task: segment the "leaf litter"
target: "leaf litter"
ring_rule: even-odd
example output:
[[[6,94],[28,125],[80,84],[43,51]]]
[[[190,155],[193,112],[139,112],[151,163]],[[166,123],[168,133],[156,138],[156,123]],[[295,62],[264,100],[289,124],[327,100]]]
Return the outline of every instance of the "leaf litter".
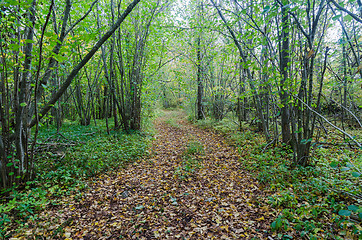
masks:
[[[50,207],[38,216],[44,221],[29,222],[29,227],[22,235],[12,239],[35,239],[37,235],[50,239],[209,239],[271,239],[270,225],[275,216],[276,211],[268,207],[265,196],[269,194],[267,190],[261,188],[250,172],[242,171],[242,164],[237,149],[229,145],[223,137],[212,130],[198,128],[183,120],[179,120],[177,126],[166,124],[164,119],[156,121],[155,126],[158,132],[153,143],[150,156],[140,160],[119,171],[105,174],[89,182],[89,187],[79,200],[74,195],[65,197],[60,205]],[[203,147],[203,153],[196,153],[188,157],[198,163],[185,166],[187,147],[189,143],[198,141]],[[183,175],[177,173],[181,171]]]

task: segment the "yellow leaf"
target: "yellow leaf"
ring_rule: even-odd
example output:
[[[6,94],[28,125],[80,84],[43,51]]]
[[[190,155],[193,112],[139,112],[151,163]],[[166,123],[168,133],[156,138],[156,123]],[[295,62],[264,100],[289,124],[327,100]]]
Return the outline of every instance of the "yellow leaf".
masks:
[[[360,71],[362,70],[362,63],[358,68],[356,72],[356,74]]]
[[[224,226],[220,226],[221,229],[225,229],[228,233],[229,229],[228,228],[230,227],[226,225]]]
[[[308,52],[307,59],[310,59],[314,54],[315,53],[313,49],[312,49]]]

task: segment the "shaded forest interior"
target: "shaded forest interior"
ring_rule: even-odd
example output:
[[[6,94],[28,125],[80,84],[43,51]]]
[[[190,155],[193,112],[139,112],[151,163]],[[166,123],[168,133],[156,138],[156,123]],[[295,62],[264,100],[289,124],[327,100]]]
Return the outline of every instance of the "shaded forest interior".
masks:
[[[132,1],[110,0],[58,1],[29,0],[25,1],[6,0],[0,2],[0,181],[2,200],[0,204],[0,236],[4,238],[27,235],[46,234],[48,238],[96,237],[64,230],[78,222],[60,215],[55,229],[37,232],[36,222],[56,205],[72,206],[105,174],[122,173],[126,169],[143,170],[134,163],[155,161],[153,147],[158,144],[160,132],[185,135],[184,130],[203,133],[193,139],[175,145],[175,149],[194,149],[170,159],[167,153],[162,160],[168,159],[172,167],[167,169],[177,183],[194,182],[205,188],[203,169],[213,169],[218,172],[219,164],[209,162],[215,154],[203,131],[212,131],[213,140],[224,146],[222,150],[226,170],[235,164],[240,172],[256,186],[254,194],[244,203],[255,210],[247,223],[235,225],[236,220],[222,215],[208,216],[211,222],[182,215],[185,222],[168,233],[163,230],[148,232],[137,222],[127,228],[134,232],[116,231],[125,238],[137,235],[138,239],[174,237],[197,239],[210,237],[230,239],[246,238],[301,239],[358,239],[362,234],[362,183],[362,34],[362,0],[339,1],[333,0],[220,1],[214,0],[166,0]],[[229,210],[237,214],[245,213],[246,209],[228,199]],[[247,188],[237,185],[245,183],[234,180],[237,186],[228,191],[241,193]],[[135,213],[147,207],[131,204]],[[194,230],[185,233],[181,230],[191,224]],[[237,161],[227,153],[236,149]],[[260,209],[267,209],[268,215],[259,215]],[[196,215],[208,210],[197,207]],[[188,213],[195,204],[182,208]],[[214,177],[219,187],[223,178]]]

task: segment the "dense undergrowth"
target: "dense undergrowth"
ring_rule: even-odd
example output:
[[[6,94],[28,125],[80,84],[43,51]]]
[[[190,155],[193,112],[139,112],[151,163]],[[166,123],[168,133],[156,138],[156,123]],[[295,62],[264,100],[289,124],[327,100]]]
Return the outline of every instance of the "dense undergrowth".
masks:
[[[128,164],[148,153],[149,144],[152,136],[152,126],[148,123],[145,131],[127,134],[123,132],[113,131],[108,135],[106,131],[106,127],[105,122],[97,120],[97,125],[81,126],[76,122],[65,122],[58,133],[54,126],[47,128],[41,129],[38,140],[39,144],[36,156],[36,176],[34,180],[27,182],[25,186],[14,186],[13,188],[4,190],[1,193],[3,201],[0,204],[0,237],[5,239],[10,228],[11,230],[23,228],[28,220],[37,220],[38,213],[47,206],[51,205],[55,205],[60,201],[62,197],[79,193],[87,187],[87,182],[93,179],[101,173],[110,172],[126,166]]]
[[[316,146],[313,151],[312,163],[309,167],[293,166],[292,161],[292,152],[282,145],[268,145],[260,133],[256,133],[249,125],[242,126],[242,132],[235,130],[239,127],[234,120],[224,119],[223,121],[217,122],[210,120],[198,121],[198,126],[208,128],[212,127],[226,135],[230,141],[238,147],[244,168],[254,173],[255,178],[259,181],[264,188],[271,190],[270,196],[266,199],[261,199],[257,201],[267,201],[273,208],[278,210],[274,221],[271,225],[274,236],[279,239],[292,239],[292,235],[297,236],[301,239],[362,239],[362,229],[361,225],[362,217],[361,197],[362,187],[360,174],[354,169],[354,165],[361,169],[362,163],[362,153],[360,149],[350,149],[336,145]]]

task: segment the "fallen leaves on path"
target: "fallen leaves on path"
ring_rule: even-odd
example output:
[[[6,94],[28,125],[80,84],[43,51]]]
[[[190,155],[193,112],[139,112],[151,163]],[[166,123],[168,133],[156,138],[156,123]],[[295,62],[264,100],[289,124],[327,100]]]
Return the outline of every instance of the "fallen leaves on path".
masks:
[[[237,150],[229,146],[222,137],[210,130],[203,130],[181,121],[177,128],[160,121],[155,124],[158,131],[152,147],[152,154],[147,158],[136,162],[125,169],[106,175],[100,176],[97,181],[93,181],[88,191],[79,199],[65,199],[66,204],[54,207],[41,214],[41,218],[50,220],[42,222],[34,223],[34,228],[25,234],[30,237],[36,235],[48,236],[48,239],[223,239],[267,239],[270,234],[270,225],[272,217],[272,212],[262,200],[265,193],[259,189],[259,185],[249,174],[241,169],[241,164]],[[182,179],[176,173],[178,169],[182,169],[184,159],[183,155],[189,141],[197,141],[201,143],[204,149],[204,154],[197,156],[201,166],[194,169]]]

